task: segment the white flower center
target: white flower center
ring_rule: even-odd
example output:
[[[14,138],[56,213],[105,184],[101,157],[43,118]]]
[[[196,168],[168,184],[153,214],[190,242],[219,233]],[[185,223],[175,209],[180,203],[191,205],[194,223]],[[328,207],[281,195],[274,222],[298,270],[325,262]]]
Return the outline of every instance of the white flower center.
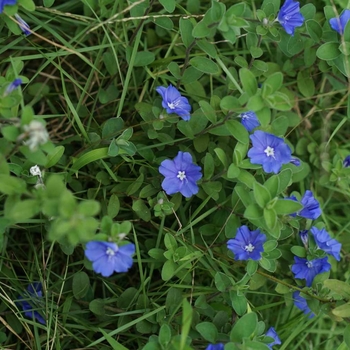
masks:
[[[253,251],[255,248],[250,242],[248,246],[247,244],[244,248],[244,250],[250,253],[253,252]]]
[[[245,114],[243,114],[242,117],[243,120],[248,119],[249,119],[249,116]]]
[[[175,107],[174,103],[168,103],[170,102],[167,103],[169,108],[171,109],[175,109]]]
[[[114,256],[116,252],[111,248],[109,246],[106,251],[106,253],[109,257]]]
[[[284,15],[284,19],[287,21],[290,20],[291,16],[290,15],[286,15],[285,17]]]
[[[311,261],[307,261],[306,264],[308,268],[312,268],[313,266],[312,262]]]
[[[275,149],[269,146],[267,146],[267,147],[264,151],[268,157],[273,156],[271,157],[275,158],[274,150]]]
[[[182,181],[187,178],[186,177],[185,171],[178,171],[178,173],[177,178],[178,178]]]

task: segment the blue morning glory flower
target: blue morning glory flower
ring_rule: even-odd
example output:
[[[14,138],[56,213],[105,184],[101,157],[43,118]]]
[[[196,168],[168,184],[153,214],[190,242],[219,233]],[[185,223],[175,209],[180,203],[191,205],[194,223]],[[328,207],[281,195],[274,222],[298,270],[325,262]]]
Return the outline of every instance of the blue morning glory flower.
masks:
[[[191,154],[187,152],[183,152],[179,151],[177,156],[172,160],[164,160],[159,167],[159,171],[165,178],[162,183],[162,187],[168,195],[174,194],[180,192],[184,196],[188,198],[195,194],[197,194],[199,190],[198,186],[196,182],[202,178],[201,167],[194,164],[193,163]]]
[[[28,24],[17,14],[15,14],[15,16],[18,22],[19,22],[19,26],[23,33],[27,36],[31,34],[30,28]]]
[[[294,305],[302,311],[303,311],[304,314],[309,315],[309,318],[311,318],[315,317],[315,315],[308,306],[306,299],[301,296],[299,291],[295,291],[294,293],[293,291],[293,297]]]
[[[130,269],[133,263],[132,256],[135,252],[135,245],[131,243],[122,246],[118,246],[116,243],[99,241],[91,241],[86,244],[85,255],[87,259],[93,262],[93,269],[96,273],[100,273],[103,277],[109,277],[115,272],[119,273],[126,272]]]
[[[304,19],[304,18],[300,12],[300,5],[298,1],[294,2],[293,0],[286,0],[280,10],[278,14],[278,18],[277,19],[282,26],[288,34],[294,36],[294,32],[296,27],[299,27],[303,25]]]
[[[246,260],[250,259],[255,260],[261,260],[261,254],[264,250],[263,245],[266,240],[266,235],[260,232],[260,230],[250,231],[247,226],[243,225],[237,229],[235,239],[229,239],[227,243],[227,248],[233,252],[235,260]]]
[[[224,350],[224,345],[223,343],[219,343],[217,344],[209,344],[206,349],[207,350]]]
[[[283,344],[282,343],[274,327],[270,327],[266,333],[265,335],[274,339],[274,342],[266,344],[271,350],[272,348],[272,346],[277,345]]]
[[[16,78],[13,82],[9,84],[9,85],[6,89],[4,95],[6,96],[13,92],[16,89],[22,84],[22,80],[20,78]]]
[[[328,262],[328,257],[321,258],[310,260],[304,258],[300,258],[295,256],[294,259],[295,263],[291,269],[294,274],[295,278],[302,279],[306,279],[306,286],[310,287],[316,275],[326,272],[330,270],[331,266]]]
[[[4,9],[4,6],[9,5],[16,5],[17,1],[18,0],[0,0],[0,13],[2,13]]]
[[[332,29],[337,31],[338,33],[342,35],[344,31],[345,27],[347,23],[350,19],[350,11],[349,9],[345,9],[340,16],[341,17],[335,17],[330,19],[329,22]]]
[[[314,220],[318,218],[321,215],[322,211],[321,211],[319,202],[317,201],[313,195],[312,191],[308,190],[307,190],[301,200],[301,204],[304,206],[303,209],[298,212],[298,215],[305,218]]]
[[[160,86],[155,89],[161,96],[163,100],[162,103],[163,108],[165,108],[167,113],[170,114],[174,113],[180,116],[183,120],[187,121],[190,119],[190,115],[191,107],[186,97],[181,96],[180,92],[176,88],[170,84],[167,88]]]
[[[344,159],[343,164],[344,167],[349,167],[350,165],[350,155],[349,155]]]
[[[295,157],[291,158],[290,163],[295,165],[296,166],[300,166],[301,162],[298,158],[293,158]]]
[[[260,123],[255,112],[251,111],[249,111],[240,114],[241,120],[241,124],[245,127],[248,132],[250,132],[257,127],[260,126]]]
[[[300,237],[303,244],[306,250],[308,246],[308,230],[303,230],[299,232]]]
[[[321,215],[322,211],[321,211],[319,202],[317,201],[313,195],[312,191],[308,190],[307,190],[302,198],[300,202],[303,206],[303,210],[302,208],[299,212],[293,214],[289,214],[292,216],[296,216],[297,215],[304,218],[309,219],[315,220],[316,219]],[[293,195],[289,197],[284,198],[286,199],[295,200],[293,201],[298,201],[296,197]]]
[[[248,156],[252,164],[258,164],[262,165],[263,169],[266,173],[272,173],[270,172],[278,173],[280,170],[283,164],[288,164],[291,160],[291,150],[289,146],[285,143],[283,139],[272,134],[270,134],[260,130],[256,130],[250,137],[253,146],[248,152]]]
[[[35,318],[38,322],[45,325],[46,321],[40,313],[34,309],[38,308],[38,309],[42,310],[43,308],[41,300],[43,296],[42,293],[42,284],[39,282],[34,282],[27,287],[27,291],[24,296],[19,296],[18,300],[19,300],[18,304],[23,308],[24,314],[27,318],[31,319]]]
[[[317,246],[328,254],[333,256],[337,261],[340,261],[340,257],[341,243],[339,243],[336,239],[332,239],[327,231],[323,228],[320,231],[317,227],[312,227],[310,230],[314,237]]]

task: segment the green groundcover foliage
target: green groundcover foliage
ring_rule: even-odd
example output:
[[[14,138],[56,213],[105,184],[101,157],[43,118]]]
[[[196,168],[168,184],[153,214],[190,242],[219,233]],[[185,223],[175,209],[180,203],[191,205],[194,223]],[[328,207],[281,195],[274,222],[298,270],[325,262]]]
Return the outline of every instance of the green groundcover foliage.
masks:
[[[192,0],[0,0],[0,349],[233,350],[296,350],[321,349],[341,350],[350,349],[350,277],[349,270],[350,232],[350,0],[246,0],[242,1]]]

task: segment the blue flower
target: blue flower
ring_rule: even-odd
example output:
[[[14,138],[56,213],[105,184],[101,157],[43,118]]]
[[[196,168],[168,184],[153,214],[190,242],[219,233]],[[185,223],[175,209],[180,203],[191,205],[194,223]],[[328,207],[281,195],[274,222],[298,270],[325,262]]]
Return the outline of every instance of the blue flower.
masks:
[[[263,168],[266,173],[272,173],[270,172],[278,173],[280,170],[283,164],[288,164],[291,160],[291,150],[289,146],[285,143],[283,139],[272,134],[257,130],[250,137],[253,146],[248,152],[248,156],[252,164],[261,164]]]
[[[337,31],[338,33],[342,35],[346,26],[347,23],[350,19],[350,11],[349,9],[345,9],[340,16],[340,18],[338,17],[331,18],[329,21],[330,25],[332,29]]]
[[[343,164],[344,167],[349,167],[350,165],[350,155],[349,155],[344,159]]]
[[[300,258],[295,256],[294,259],[295,263],[291,269],[294,274],[295,278],[302,279],[306,279],[306,286],[310,287],[316,275],[326,272],[330,270],[331,266],[328,262],[328,257],[320,258],[312,260],[308,260],[304,258]]]
[[[288,34],[294,36],[294,32],[296,27],[299,27],[303,25],[304,19],[304,18],[300,12],[300,6],[299,2],[295,2],[292,0],[286,0],[282,7],[281,8],[278,14],[278,20]]]
[[[293,294],[293,297],[294,305],[302,311],[303,311],[304,314],[309,315],[309,318],[311,318],[315,317],[315,315],[308,306],[306,299],[300,296],[300,292],[299,291],[295,291]]]
[[[162,183],[162,187],[168,195],[174,194],[180,192],[184,196],[188,198],[195,194],[197,194],[199,190],[198,185],[195,183],[202,178],[201,167],[194,164],[193,163],[191,154],[187,152],[183,152],[179,151],[177,156],[172,160],[164,160],[159,167],[159,171],[165,178]]]
[[[301,162],[298,158],[293,158],[295,157],[291,158],[290,163],[295,165],[296,166],[300,166]]]
[[[13,92],[16,89],[22,84],[22,80],[20,78],[16,78],[13,82],[9,84],[9,85],[6,89],[4,95],[6,96]]]
[[[336,239],[332,239],[327,231],[323,228],[320,230],[315,227],[312,227],[310,231],[313,235],[317,246],[328,254],[333,256],[337,261],[340,261],[340,257],[341,243],[339,243]]]
[[[34,282],[27,287],[27,291],[24,296],[19,296],[18,300],[20,301],[18,303],[22,308],[26,317],[31,319],[35,318],[40,323],[45,325],[46,323],[45,319],[41,315],[38,311],[34,310],[33,306],[38,309],[42,310],[43,308],[41,299],[43,298],[42,291],[42,284],[39,282]]]
[[[260,126],[260,123],[258,119],[256,114],[252,111],[248,111],[241,114],[240,113],[241,121],[242,125],[245,127],[248,132],[250,132],[257,127]]]
[[[160,86],[155,89],[161,96],[163,100],[162,103],[163,108],[165,108],[167,113],[170,114],[174,113],[180,116],[183,120],[187,121],[190,119],[190,115],[191,107],[186,97],[181,96],[180,92],[174,87],[170,84],[167,88]]]
[[[135,245],[131,243],[121,246],[119,246],[115,243],[106,242],[100,241],[91,241],[86,244],[85,255],[87,259],[93,262],[93,269],[96,273],[100,273],[102,276],[107,277],[111,276],[115,272],[119,273],[123,272],[127,272],[131,267],[133,263],[132,256],[135,252]]]
[[[29,25],[17,14],[15,14],[15,16],[18,22],[19,22],[19,26],[20,28],[26,36],[30,35],[31,33]]]
[[[246,260],[250,259],[255,260],[261,260],[261,254],[264,250],[263,245],[266,240],[266,235],[260,232],[260,230],[250,231],[247,226],[243,225],[237,229],[236,235],[234,239],[228,240],[227,244],[227,248],[232,251],[236,260]]]
[[[321,215],[322,211],[321,211],[319,202],[317,201],[313,195],[312,191],[308,190],[307,190],[301,200],[301,204],[304,206],[302,210],[299,211],[298,215],[305,218],[314,220],[318,218]]]
[[[223,343],[219,343],[217,344],[209,344],[206,349],[207,350],[224,350],[224,345]]]
[[[274,339],[274,342],[266,344],[271,350],[273,345],[278,345],[282,344],[282,343],[274,327],[270,327],[266,333],[266,336],[270,337]]]
[[[4,6],[9,5],[16,5],[17,1],[18,0],[0,0],[0,13],[2,13],[4,9]]]
[[[317,201],[313,195],[312,191],[308,190],[307,190],[302,198],[300,203],[303,205],[303,209],[302,209],[298,212],[293,214],[289,214],[292,216],[296,216],[297,215],[304,218],[309,219],[315,220],[316,219],[321,215],[322,211],[321,211],[319,202]],[[298,201],[296,197],[292,195],[292,196],[284,198],[286,199],[295,200],[293,201]]]
[[[306,250],[308,247],[308,230],[303,230],[299,232],[300,237],[303,244]]]

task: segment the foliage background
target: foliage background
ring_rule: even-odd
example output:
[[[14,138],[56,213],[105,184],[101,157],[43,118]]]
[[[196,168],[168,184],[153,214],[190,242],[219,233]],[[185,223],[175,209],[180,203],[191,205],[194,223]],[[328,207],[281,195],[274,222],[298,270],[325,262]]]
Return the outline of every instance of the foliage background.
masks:
[[[285,136],[295,153],[303,162],[301,168],[287,165],[285,175],[290,177],[279,196],[312,189],[321,203],[323,214],[319,222],[343,244],[342,262],[332,264],[331,277],[348,283],[349,219],[349,170],[342,167],[342,161],[349,153],[349,81],[338,64],[340,37],[330,30],[326,20],[350,4],[345,1],[303,1],[303,15],[319,23],[319,27],[303,26],[292,39],[280,27],[278,34],[249,35],[244,29],[236,30],[236,39],[213,27],[207,32],[197,27],[198,40],[193,44],[192,28],[216,2],[191,0],[175,1],[38,1],[34,12],[30,1],[21,0],[18,11],[35,33],[23,38],[16,24],[6,17],[15,13],[2,14],[0,51],[2,76],[9,82],[20,74],[25,83],[12,102],[2,101],[1,110],[2,119],[1,160],[7,160],[0,173],[7,175],[7,165],[12,177],[23,181],[14,185],[23,188],[11,191],[2,183],[1,212],[2,253],[0,277],[1,347],[13,349],[67,349],[80,348],[103,349],[204,349],[209,342],[230,341],[230,333],[239,318],[256,313],[256,319],[246,319],[259,339],[253,344],[225,346],[225,349],[266,349],[263,340],[264,327],[274,326],[283,342],[281,349],[347,349],[350,343],[346,330],[349,313],[344,320],[330,311],[347,301],[344,290],[338,294],[321,280],[314,294],[323,300],[332,297],[332,304],[310,298],[310,306],[321,314],[311,321],[293,306],[291,293],[297,285],[288,269],[294,259],[290,249],[297,244],[298,223],[277,215],[282,229],[272,237],[279,238],[279,253],[275,250],[276,271],[271,265],[246,274],[246,264],[234,261],[227,253],[226,240],[235,236],[236,228],[248,221],[257,226],[269,224],[246,212],[244,201],[254,201],[254,182],[264,183],[269,177],[248,162],[240,163],[248,147],[248,136],[234,117],[248,108],[257,111],[264,130]],[[129,272],[106,279],[95,274],[84,257],[83,244],[94,237],[98,227],[105,234],[129,233],[128,239],[136,244],[135,265]],[[177,154],[178,150],[191,152],[204,173],[200,194],[187,201],[178,194],[168,198],[161,190],[160,162]],[[29,283],[38,280],[43,281],[45,296],[38,308],[47,315],[47,329],[23,317],[15,302]],[[190,123],[173,116],[162,115],[161,100],[154,88],[170,84],[178,86],[191,103],[194,111]],[[20,126],[10,124],[4,119],[21,118],[21,125],[27,124],[35,116],[44,119],[52,141],[31,154],[16,141],[21,132]],[[240,2],[247,5],[248,24],[256,30],[258,11],[261,7],[276,14],[280,1],[223,1],[227,8]],[[36,179],[29,174],[29,168],[37,163],[45,171],[46,192],[34,190]],[[283,93],[274,99],[264,86],[270,75],[282,72],[283,82],[271,83],[274,90]],[[115,226],[113,232],[100,223],[105,215],[120,223],[130,221],[133,227]],[[338,42],[320,52],[318,47],[329,42]]]

